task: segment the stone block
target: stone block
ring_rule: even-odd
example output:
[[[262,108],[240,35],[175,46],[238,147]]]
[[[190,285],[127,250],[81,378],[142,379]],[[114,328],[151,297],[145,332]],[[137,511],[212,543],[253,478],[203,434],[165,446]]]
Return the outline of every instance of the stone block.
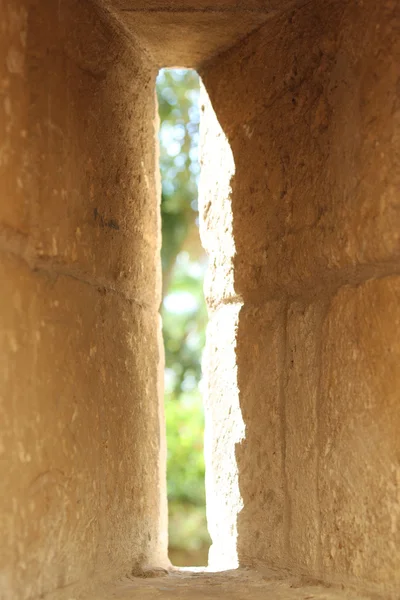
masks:
[[[320,492],[322,560],[325,577],[338,579],[347,577],[375,584],[384,584],[386,590],[399,590],[400,534],[400,405],[399,401],[400,375],[399,369],[400,349],[398,332],[400,323],[399,299],[400,295],[400,277],[388,277],[377,280],[371,280],[358,287],[346,286],[340,289],[332,301],[323,331],[322,368],[319,433],[320,445],[319,484]]]
[[[205,282],[204,290],[206,299],[209,306],[216,306],[220,301],[235,297],[234,258],[236,251],[233,233],[233,219],[231,199],[231,181],[235,172],[235,164],[231,148],[214,110],[206,89],[202,85],[200,102],[202,106],[202,113],[200,125],[200,147],[201,153],[200,157],[201,169],[199,188],[200,233],[202,244],[209,257],[209,266]]]
[[[284,339],[284,306],[276,301],[260,307],[243,307],[240,313],[236,340],[237,370],[240,409],[245,427],[244,437],[236,447],[236,457],[239,473],[239,486],[243,507],[238,516],[238,556],[241,564],[251,564],[255,561],[271,566],[281,567],[288,564],[288,551],[287,536],[288,528],[287,493],[284,468],[285,422],[283,395]]]
[[[320,344],[323,303],[304,304],[300,302],[294,302],[289,307],[287,321],[287,333],[285,387],[285,465],[289,510],[289,537],[290,557],[292,569],[309,573],[318,571],[320,522],[318,495],[318,393],[320,358]]]
[[[112,289],[118,289],[143,304],[154,305],[160,302],[158,252],[160,244],[156,142],[155,69],[122,34],[116,34],[115,29],[94,6],[72,0],[61,5],[50,1],[38,3],[30,20],[27,52],[29,64],[30,116],[29,138],[30,168],[34,175],[32,197],[33,252],[36,261],[60,272],[65,272]]]
[[[161,360],[158,344],[159,316],[137,306],[115,294],[111,294],[70,277],[55,277],[45,272],[34,272],[17,259],[3,256],[0,265],[3,295],[0,327],[1,367],[0,507],[2,539],[1,568],[1,589],[6,599],[15,597],[16,589],[21,600],[35,597],[86,578],[99,571],[126,572],[136,564],[149,562],[162,555],[160,522],[161,516],[159,491],[160,462],[165,459],[161,452],[163,431],[159,416],[157,372]],[[146,348],[146,353],[137,350],[142,343]]]
[[[26,59],[26,52],[28,21],[28,11],[27,2],[23,1],[16,3],[11,0],[0,0],[0,55],[2,59],[0,66],[0,196],[0,235],[9,237],[11,229],[24,238],[29,233],[29,216],[30,184],[27,167],[28,96],[29,92]]]
[[[241,308],[240,304],[223,305],[211,315],[207,330],[207,341],[203,359],[205,418],[205,443],[207,514],[208,527],[212,541],[209,559],[209,564],[214,568],[231,568],[237,566],[237,517],[243,505],[239,487],[236,447],[243,440],[245,426],[242,415],[240,403],[237,376],[238,367],[236,353],[238,321]]]
[[[229,201],[232,218],[233,241],[236,252],[233,262],[236,294],[255,303],[281,293],[300,294],[305,287],[323,286],[340,276],[345,281],[350,271],[384,268],[389,272],[400,256],[399,234],[400,230],[398,144],[399,121],[397,79],[400,54],[397,32],[399,15],[393,2],[379,4],[369,3],[369,8],[330,2],[319,6],[312,3],[296,11],[272,18],[243,42],[205,66],[201,73],[214,111],[232,154],[234,167],[229,188],[220,190],[225,196],[214,201],[217,206]]]

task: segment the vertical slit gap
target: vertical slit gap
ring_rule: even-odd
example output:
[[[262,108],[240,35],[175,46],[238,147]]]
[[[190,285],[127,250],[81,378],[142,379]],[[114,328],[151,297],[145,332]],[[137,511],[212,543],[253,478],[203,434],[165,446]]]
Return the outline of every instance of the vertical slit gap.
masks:
[[[206,566],[210,541],[207,529],[205,503],[205,474],[203,445],[204,429],[204,415],[201,394],[201,357],[204,344],[207,315],[203,291],[203,283],[206,266],[206,256],[200,241],[198,207],[198,182],[200,167],[198,157],[199,129],[199,76],[193,69],[162,69],[157,77],[157,91],[160,121],[160,165],[162,185],[161,213],[162,219],[162,259],[163,299],[161,308],[165,354],[165,406],[167,433],[167,475],[169,526],[169,555],[172,563],[181,566]]]

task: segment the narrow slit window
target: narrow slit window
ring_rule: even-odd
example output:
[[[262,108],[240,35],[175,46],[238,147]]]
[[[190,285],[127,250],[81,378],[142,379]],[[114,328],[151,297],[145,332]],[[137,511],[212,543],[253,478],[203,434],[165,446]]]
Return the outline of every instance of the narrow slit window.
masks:
[[[165,407],[167,431],[167,479],[169,518],[169,552],[171,563],[180,566],[203,566],[207,564],[210,541],[206,521],[205,496],[205,473],[203,443],[204,431],[204,416],[201,392],[201,359],[205,338],[207,315],[203,291],[203,282],[206,266],[206,256],[200,241],[198,211],[198,181],[200,168],[198,157],[199,131],[199,76],[194,70],[180,69],[162,69],[157,77],[157,90],[160,120],[160,165],[162,184],[161,214],[162,218],[162,248],[163,298],[161,307],[165,353]]]

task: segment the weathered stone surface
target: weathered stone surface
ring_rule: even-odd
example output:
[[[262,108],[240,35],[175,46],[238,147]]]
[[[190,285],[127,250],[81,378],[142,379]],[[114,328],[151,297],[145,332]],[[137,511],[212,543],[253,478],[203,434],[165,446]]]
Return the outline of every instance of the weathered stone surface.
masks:
[[[1,77],[1,126],[3,131],[0,163],[1,175],[0,242],[2,246],[25,255],[32,266],[37,264],[121,291],[144,304],[159,306],[159,220],[157,170],[155,147],[156,132],[154,80],[157,71],[112,24],[105,22],[93,5],[70,0],[62,5],[50,1],[32,2],[26,7],[2,0],[1,9],[3,34],[1,40],[6,60]]]
[[[397,84],[400,50],[397,32],[399,16],[396,2],[349,4],[344,2],[310,3],[301,9],[272,19],[242,43],[200,70],[214,110],[231,148],[235,169],[231,184],[230,200],[233,217],[233,235],[237,254],[234,261],[236,293],[255,303],[282,292],[300,294],[305,286],[311,288],[338,277],[345,282],[353,271],[375,273],[379,265],[386,265],[387,272],[394,268],[399,258],[399,234],[400,228],[397,191],[399,187],[398,132],[399,105]]]
[[[27,156],[26,147],[28,112],[28,93],[26,69],[27,18],[28,14],[27,3],[23,1],[16,3],[11,0],[0,0],[0,55],[2,59],[0,66],[0,207],[0,234],[10,236],[10,229],[15,229],[16,237],[25,236],[29,230],[29,205],[24,189],[28,182],[26,178]]]
[[[88,286],[72,280],[57,281],[53,278],[32,274],[20,260],[3,255],[0,268],[2,285],[1,336],[2,357],[1,364],[1,460],[2,468],[0,506],[2,541],[0,587],[3,599],[36,597],[57,587],[67,585],[89,574],[95,562],[101,517],[101,446],[99,400],[103,394],[99,372],[102,365],[97,363],[103,342],[98,330],[101,295]]]
[[[180,67],[196,67],[212,56],[228,48],[239,39],[245,37],[248,33],[261,25],[266,19],[266,15],[262,13],[241,12],[232,14],[227,12],[197,12],[191,13],[184,9],[181,13],[171,12],[124,12],[121,17],[126,25],[150,53],[155,62],[160,68],[172,65]]]
[[[397,32],[399,15],[396,2],[311,3],[299,10],[273,17],[243,42],[204,66],[201,72],[208,96],[204,95],[202,238],[211,258],[207,287],[208,305],[218,313],[226,303],[240,302],[235,365],[246,437],[236,451],[239,486],[244,507],[238,516],[238,552],[243,564],[263,562],[333,581],[364,582],[373,591],[395,599],[398,588],[399,543],[396,516],[399,501],[396,474],[398,469],[396,387],[395,366],[397,309],[389,291],[375,292],[373,279],[399,272],[399,230],[398,79],[399,49]],[[339,292],[322,329],[329,300],[344,283],[357,284],[372,279],[357,292]],[[274,303],[281,307],[273,317],[268,310]],[[275,496],[280,513],[268,501]],[[218,334],[214,334],[212,343],[219,348]],[[271,474],[270,465],[282,467]],[[352,300],[356,293],[366,300]]]
[[[132,0],[99,0],[100,3],[112,10],[123,25],[136,38],[158,67],[189,67],[196,68],[237,43],[259,27],[274,14],[305,3],[301,0],[275,0],[269,1],[261,0],[241,1],[219,0],[214,2],[190,0],[153,0],[147,2]]]
[[[153,573],[152,567],[166,564],[165,457],[161,384],[162,354],[159,323],[159,219],[154,126],[154,82],[157,66],[200,65],[209,97],[204,95],[202,237],[212,260],[206,294],[212,311],[206,353],[206,432],[208,512],[213,543],[211,558],[219,567],[236,563],[269,565],[329,581],[366,586],[386,600],[399,598],[399,465],[398,338],[400,285],[397,277],[383,278],[399,272],[399,158],[398,117],[399,11],[395,0],[348,2],[231,2],[103,1],[0,0],[0,162],[0,276],[2,283],[1,327],[0,444],[0,600],[81,597],[86,584],[130,573]],[[299,580],[280,581],[237,573],[238,577],[222,575],[136,580],[97,589],[91,597],[200,597],[347,598],[347,592],[307,586]]]
[[[30,24],[28,49],[31,97],[29,140],[34,181],[32,193],[35,256],[59,270],[65,270],[90,281],[101,282],[107,287],[123,290],[128,296],[146,304],[158,305],[159,297],[156,292],[158,284],[159,212],[156,196],[155,118],[154,83],[156,73],[143,56],[108,24],[101,19],[92,6],[71,0],[62,5],[52,2],[39,2]]]
[[[207,345],[203,359],[203,368],[205,372],[205,439],[204,444],[207,467],[206,478],[207,510],[208,527],[212,541],[209,559],[211,565],[217,568],[230,568],[237,565],[237,516],[243,506],[239,487],[236,448],[245,435],[245,426],[241,411],[237,375],[237,366],[236,349],[238,324],[241,304],[222,305],[211,317],[207,330]]]
[[[207,346],[204,363],[206,378],[205,405],[206,417],[205,445],[207,469],[206,480],[208,525],[213,544],[210,553],[210,566],[218,569],[236,566],[238,559],[242,565],[252,564],[254,557],[271,565],[281,565],[287,557],[287,513],[285,503],[285,484],[283,454],[284,442],[284,422],[281,373],[283,365],[284,324],[282,307],[277,303],[255,309],[246,309],[237,304],[222,305],[212,314],[207,332]]]
[[[151,12],[149,11],[161,12],[180,13],[185,11],[192,13],[208,13],[211,17],[216,13],[221,12],[225,12],[229,14],[252,12],[259,12],[267,14],[277,9],[282,10],[286,10],[293,2],[286,0],[247,0],[245,4],[240,0],[215,0],[212,2],[208,0],[110,0],[114,7],[131,12]],[[154,45],[157,40],[153,40]]]
[[[369,596],[347,589],[324,585],[320,585],[315,581],[290,577],[282,578],[282,574],[268,570],[258,572],[241,569],[221,573],[203,572],[199,570],[172,571],[168,577],[154,578],[127,578],[110,585],[95,586],[83,596],[89,600],[108,600],[114,598],[125,600],[140,598],[152,600],[156,598],[162,600],[171,600],[177,598],[183,600],[244,600],[248,598],[260,600],[367,600]],[[56,600],[69,600],[74,592],[78,598],[78,594],[73,587],[67,592],[57,596]],[[53,600],[53,596],[49,596],[49,600]]]
[[[283,566],[288,559],[286,493],[284,467],[284,444],[285,420],[282,390],[282,381],[284,354],[284,307],[278,302],[259,307],[243,307],[240,312],[236,343],[238,387],[241,413],[245,426],[245,434],[243,440],[236,447],[236,457],[239,474],[239,485],[243,508],[238,516],[238,535],[237,548],[240,564],[248,565],[253,563],[255,559],[271,566]]]
[[[2,356],[0,460],[2,464],[0,506],[2,541],[0,589],[2,599],[15,598],[31,598],[86,578],[96,572],[127,572],[135,564],[162,560],[162,550],[166,550],[161,527],[162,497],[158,495],[162,440],[158,415],[157,380],[153,373],[160,361],[157,331],[159,326],[157,313],[151,313],[120,297],[71,278],[34,273],[17,259],[3,256],[0,268],[3,294],[0,329]],[[147,353],[138,352],[139,342],[146,345]]]
[[[159,253],[160,246],[154,84],[156,70],[115,21],[91,2],[38,0],[17,3],[1,0],[0,7],[0,117],[0,276],[2,295],[0,317],[1,358],[0,529],[0,599],[34,598],[101,574],[108,578],[148,563],[166,564],[165,431],[161,404],[163,359],[158,308],[160,298]]]
[[[324,572],[334,579],[349,576],[376,584],[386,584],[386,589],[399,590],[400,582],[399,564],[400,560],[400,404],[399,400],[400,378],[399,366],[400,356],[399,336],[400,314],[400,277],[390,277],[379,280],[372,280],[358,287],[343,287],[334,297],[324,326],[322,359],[319,436],[320,444],[319,486],[320,490],[322,556]]]
[[[235,298],[234,258],[236,254],[235,242],[233,235],[233,218],[231,200],[231,181],[235,172],[234,158],[227,138],[221,126],[208,96],[206,89],[202,85],[200,101],[202,110],[200,126],[200,158],[201,170],[199,184],[200,233],[202,244],[207,253],[209,261],[209,268],[206,275],[204,289],[205,297],[209,306],[217,306],[223,300]]]
[[[286,336],[284,400],[285,421],[285,478],[287,489],[288,533],[290,564],[292,569],[310,573],[318,573],[320,553],[319,537],[320,533],[320,520],[318,490],[318,432],[320,352],[321,328],[324,304],[320,302],[309,304],[295,302],[289,306],[287,318],[287,331]]]

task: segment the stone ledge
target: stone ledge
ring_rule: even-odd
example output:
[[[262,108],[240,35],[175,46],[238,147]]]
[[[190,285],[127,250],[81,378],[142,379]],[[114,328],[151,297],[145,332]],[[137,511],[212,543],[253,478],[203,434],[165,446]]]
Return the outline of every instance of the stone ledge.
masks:
[[[280,579],[275,576],[251,570],[240,569],[232,571],[217,573],[213,573],[197,569],[195,570],[176,570],[163,577],[126,578],[113,586],[96,590],[93,599],[100,600],[107,600],[114,598],[121,600],[129,600],[134,598],[167,600],[171,599],[192,600],[196,599],[209,600],[219,599],[240,600],[251,598],[257,600],[367,600],[368,596],[364,596],[354,592],[333,587],[322,586],[315,582],[296,579]]]

